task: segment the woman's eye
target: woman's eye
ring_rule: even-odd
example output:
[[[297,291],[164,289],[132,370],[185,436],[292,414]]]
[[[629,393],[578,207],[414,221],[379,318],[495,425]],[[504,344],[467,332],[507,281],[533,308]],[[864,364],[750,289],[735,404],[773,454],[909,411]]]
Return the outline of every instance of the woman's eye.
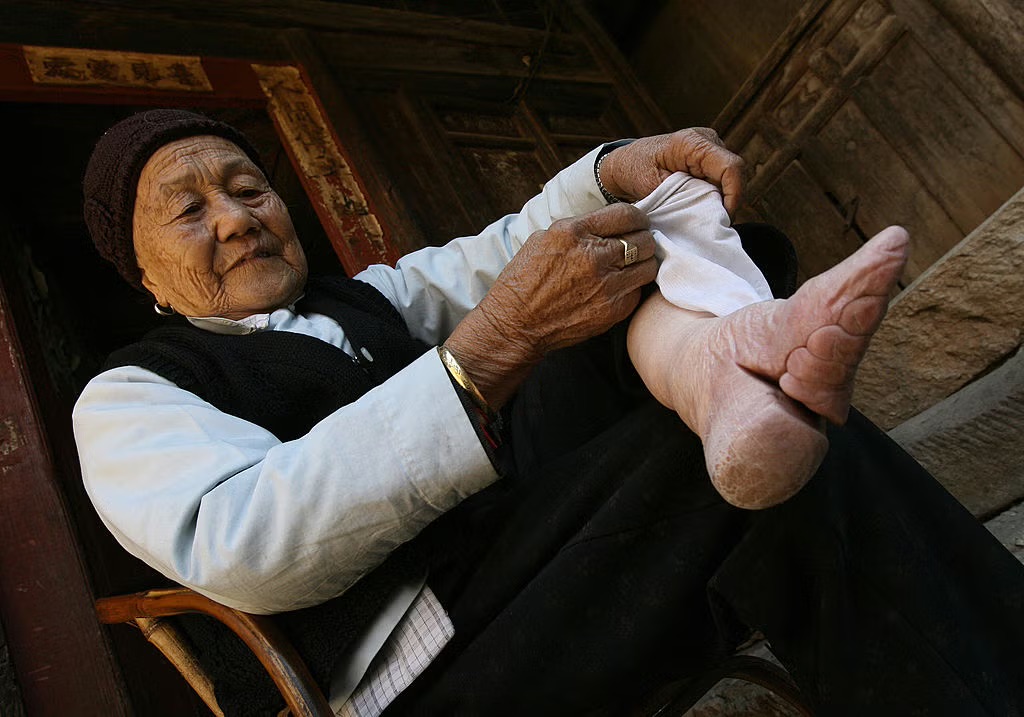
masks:
[[[199,203],[190,203],[180,212],[179,217],[183,217],[197,213],[201,209]]]
[[[244,188],[238,191],[238,196],[242,198],[251,198],[256,197],[262,194],[262,190],[255,188]]]

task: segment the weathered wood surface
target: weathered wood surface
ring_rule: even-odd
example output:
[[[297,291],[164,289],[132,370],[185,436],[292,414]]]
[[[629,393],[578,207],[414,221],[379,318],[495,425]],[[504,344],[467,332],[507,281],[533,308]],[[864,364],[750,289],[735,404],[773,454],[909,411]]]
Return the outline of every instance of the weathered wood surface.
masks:
[[[253,68],[268,99],[268,111],[282,136],[283,141],[338,256],[349,275],[354,275],[369,265],[377,263],[394,264],[399,257],[398,252],[389,244],[364,192],[359,178],[348,160],[308,83],[297,67],[253,64]]]
[[[422,230],[411,218],[398,193],[394,177],[387,172],[379,153],[368,137],[366,128],[352,105],[353,99],[336,82],[334,71],[310,33],[301,28],[283,31],[280,37],[288,52],[306,71],[334,128],[344,139],[346,149],[366,186],[367,193],[376,206],[381,224],[389,233],[389,238],[400,256],[417,247],[424,245]]]
[[[287,4],[261,3],[256,7],[237,2],[208,3],[193,1],[180,3],[84,2],[64,5],[35,0],[0,9],[0,41],[80,47],[96,47],[235,57],[259,60],[287,60],[278,35],[288,28],[316,30],[340,65],[372,71],[405,74],[442,74],[486,77],[524,77],[529,71],[522,58],[544,46],[544,60],[536,70],[537,79],[608,85],[611,81],[595,63],[585,42],[569,34],[416,13],[325,2],[300,2]]]
[[[979,38],[984,22],[970,23],[983,12],[1004,19],[1012,2],[992,0],[973,5],[965,0],[834,0],[825,3],[809,0],[801,14],[715,123],[727,142],[747,159],[751,172],[747,195],[760,213],[788,230],[802,257],[809,259],[804,276],[826,268],[824,259],[840,260],[853,248],[847,241],[828,249],[814,246],[827,231],[814,227],[823,217],[821,197],[833,205],[853,234],[864,240],[889,224],[902,224],[911,231],[912,252],[902,284],[910,284],[1024,184],[1024,102],[1006,67],[992,58],[1016,57],[1013,42],[1024,48],[1024,35],[1003,31],[995,41]],[[804,175],[794,184],[793,162],[798,161]],[[806,192],[803,203],[793,192],[798,185]],[[1019,14],[1007,27],[1021,23]]]
[[[92,609],[92,599],[71,523],[68,518],[34,400],[5,289],[0,285],[0,436],[0,577],[0,608],[26,711],[32,715],[127,714],[127,708],[106,643]]]
[[[890,0],[895,13],[907,24],[916,40],[935,64],[939,66],[973,104],[984,112],[987,119],[1015,149],[1020,154],[1024,155],[1024,100],[971,45],[967,39],[979,33],[961,33],[946,19],[932,3],[915,0]]]
[[[855,224],[863,237],[870,237],[890,225],[898,224],[907,228],[911,238],[911,253],[903,278],[905,284],[913,280],[960,240],[963,234],[899,154],[892,152],[886,140],[854,101],[847,101],[809,142],[801,157],[802,163],[816,179],[819,187],[834,197],[851,224]],[[808,196],[816,193],[816,187],[808,187]]]
[[[797,253],[799,265],[799,279],[803,280],[823,272],[854,252],[861,244],[859,237],[854,233],[838,209],[819,192],[816,184],[799,162],[793,162],[755,205],[764,219],[777,226],[791,238]]]
[[[1014,88],[1018,96],[1024,96],[1024,19],[1019,0],[933,0],[935,6],[968,40],[981,56],[985,58],[1006,82]]]
[[[1024,327],[1024,190],[1020,191],[905,291],[893,303],[860,368],[854,402],[874,421],[887,430],[925,410],[998,364],[1021,344]]]
[[[892,50],[871,74],[863,78],[855,93],[856,101],[885,138],[887,143],[915,172],[921,182],[965,234],[978,225],[1024,183],[1024,160],[987,120],[984,108],[976,106],[950,81],[944,71],[935,64],[912,38],[906,37]]]
[[[25,46],[24,53],[32,80],[38,84],[71,85],[93,85],[135,87],[159,90],[174,90],[188,92],[209,92],[213,89],[198,56],[159,55],[47,47]]]
[[[647,94],[624,59],[608,38],[605,32],[590,15],[581,0],[573,0],[567,3],[555,3],[554,6],[560,8],[560,17],[574,37],[582,39],[589,49],[589,56],[602,76],[612,81],[620,108],[635,129],[637,136],[663,133],[673,128],[660,106]]]

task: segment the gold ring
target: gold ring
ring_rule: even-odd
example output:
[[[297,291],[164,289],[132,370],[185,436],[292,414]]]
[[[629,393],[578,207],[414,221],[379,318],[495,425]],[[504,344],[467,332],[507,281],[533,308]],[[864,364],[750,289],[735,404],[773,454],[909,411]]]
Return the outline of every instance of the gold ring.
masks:
[[[624,249],[624,267],[627,267],[632,264],[637,262],[639,257],[638,252],[638,248],[625,240],[620,238],[619,240],[622,244]]]

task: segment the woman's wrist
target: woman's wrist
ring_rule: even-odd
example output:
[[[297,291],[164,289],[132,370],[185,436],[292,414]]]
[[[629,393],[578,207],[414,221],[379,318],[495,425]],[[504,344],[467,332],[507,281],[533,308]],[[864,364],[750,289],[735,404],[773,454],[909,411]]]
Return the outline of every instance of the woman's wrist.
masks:
[[[513,338],[495,326],[495,320],[479,307],[464,318],[445,342],[444,346],[490,409],[496,412],[510,399],[531,369],[541,359],[541,354],[524,342]]]

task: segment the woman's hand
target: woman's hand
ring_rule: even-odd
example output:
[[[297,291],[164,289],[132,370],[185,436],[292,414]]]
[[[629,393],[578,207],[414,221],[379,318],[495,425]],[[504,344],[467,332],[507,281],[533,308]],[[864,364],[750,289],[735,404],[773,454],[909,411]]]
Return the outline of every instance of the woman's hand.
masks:
[[[646,215],[629,204],[614,204],[586,215],[557,221],[548,230],[535,232],[501,273],[493,287],[476,308],[456,327],[446,344],[492,407],[497,408],[510,397],[531,367],[548,352],[581,342],[604,332],[630,315],[640,302],[642,287],[655,279],[654,242]],[[623,239],[638,249],[637,262],[625,267]]]
[[[609,193],[628,201],[636,201],[648,195],[666,178],[676,171],[682,171],[694,177],[707,180],[723,188],[725,209],[732,215],[741,203],[743,162],[742,158],[725,148],[717,133],[709,128],[690,128],[667,134],[639,139],[609,153],[602,161],[600,169],[602,182]]]

